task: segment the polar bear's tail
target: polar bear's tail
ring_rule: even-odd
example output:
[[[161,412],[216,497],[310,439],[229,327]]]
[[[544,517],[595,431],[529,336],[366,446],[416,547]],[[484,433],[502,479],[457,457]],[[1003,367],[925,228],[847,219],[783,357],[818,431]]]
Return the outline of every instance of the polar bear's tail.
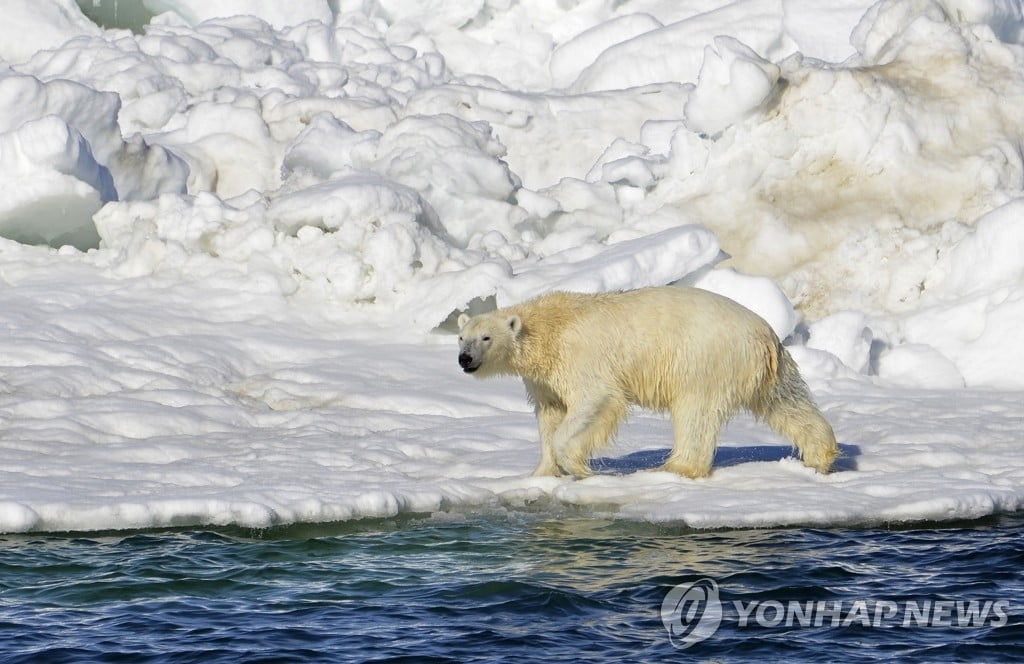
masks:
[[[823,473],[828,473],[839,452],[833,429],[816,406],[793,358],[781,343],[777,343],[774,353],[770,353],[769,382],[760,415],[772,429],[789,440],[796,446],[805,465]]]

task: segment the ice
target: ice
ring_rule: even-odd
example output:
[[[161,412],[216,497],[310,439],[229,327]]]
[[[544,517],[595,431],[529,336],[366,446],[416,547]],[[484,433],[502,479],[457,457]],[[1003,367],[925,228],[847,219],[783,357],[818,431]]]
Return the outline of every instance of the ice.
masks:
[[[864,13],[866,4],[857,0],[837,0],[825,6],[820,5],[811,7],[797,0],[785,0],[783,4],[784,24],[787,32],[797,44],[797,50],[807,56],[828,62],[839,63],[853,55],[855,51],[850,43],[850,26],[856,25]]]
[[[845,365],[861,373],[868,373],[871,365],[874,336],[864,313],[855,311],[840,311],[813,323],[809,329],[809,337],[806,344],[808,348],[826,351],[833,355]]]
[[[213,18],[251,15],[259,18],[275,28],[282,29],[309,21],[329,23],[332,18],[328,0],[291,0],[286,7],[280,3],[271,1],[233,0],[144,0],[145,8],[154,13],[167,12],[191,25]]]
[[[968,385],[984,385],[1008,388],[1020,386],[1019,374],[1024,368],[1024,351],[1013,341],[1015,329],[1024,323],[1024,306],[1020,286],[1024,271],[1019,252],[1024,243],[1024,234],[1020,224],[1024,210],[1024,200],[1017,199],[982,216],[973,229],[957,243],[936,267],[925,284],[926,290],[922,300],[926,305],[899,320],[897,336],[911,343],[923,343],[936,350],[955,365]]]
[[[948,296],[962,296],[990,292],[995,289],[1016,286],[1024,276],[1024,264],[1020,259],[1024,244],[1024,230],[1019,222],[1024,215],[1024,197],[1010,202],[984,215],[977,221],[973,231],[961,239],[947,256],[945,275],[933,285],[937,291]]]
[[[132,31],[94,26],[69,0],[7,3],[0,26],[0,327],[0,533],[234,524],[253,528],[445,511],[547,510],[704,527],[831,526],[971,518],[1021,509],[1024,493],[1022,422],[1024,280],[1024,34],[1021,2],[1010,0],[845,0],[824,6],[776,0],[723,0],[554,3],[538,0],[303,2],[147,0],[148,23]],[[822,477],[803,467],[785,443],[745,415],[725,428],[712,476],[696,482],[658,471],[671,443],[671,426],[661,415],[636,411],[586,480],[529,477],[539,454],[534,418],[521,384],[511,379],[478,382],[458,372],[451,330],[459,311],[482,312],[555,289],[601,291],[665,284],[694,286],[725,294],[762,315],[788,346],[838,435],[842,453],[835,473]]]
[[[755,52],[777,57],[795,51],[794,45],[784,30],[781,3],[763,0],[743,0],[729,3],[707,3],[714,8],[709,11],[695,11],[692,15],[658,29],[648,31],[604,50],[581,74],[572,87],[577,92],[615,89],[669,81],[695,82],[705,56],[704,50],[709,41],[708,36],[724,34],[739,40]],[[658,53],[659,57],[651,58],[650,53]]]
[[[736,123],[752,111],[760,107],[768,100],[781,73],[777,66],[760,58],[753,50],[732,37],[721,36],[714,39],[714,46],[706,47],[697,85],[684,109],[687,126],[694,132],[711,136],[719,134],[723,129]]]
[[[0,61],[16,64],[27,60],[38,51],[46,49],[55,49],[75,37],[100,34],[99,28],[84,17],[73,0],[49,0],[45,3],[32,0],[9,0],[3,6],[3,19],[0,23]]]
[[[721,294],[734,300],[759,314],[769,324],[780,339],[786,339],[795,331],[799,318],[788,298],[774,282],[766,278],[743,274],[729,268],[709,269],[710,264],[703,269],[694,271],[679,282],[683,285],[690,285]],[[844,346],[839,352],[846,351]]]
[[[184,190],[186,169],[181,159],[160,147],[150,146],[138,135],[124,141],[116,121],[120,103],[116,94],[94,90],[75,82],[64,80],[42,81],[34,77],[0,72],[0,190],[3,194],[0,206],[0,236],[24,242],[74,246],[82,250],[97,246],[98,236],[91,217],[104,203],[121,198],[149,198],[163,191]]]
[[[569,88],[576,80],[582,71],[592,63],[605,51],[615,45],[632,39],[648,32],[664,27],[662,23],[652,16],[644,13],[637,13],[614,17],[590,28],[577,35],[555,48],[551,54],[550,67],[553,85],[559,88]]]
[[[955,364],[931,345],[923,344],[905,343],[890,349],[883,350],[876,360],[878,376],[888,383],[904,387],[943,389],[962,388],[966,382]]]
[[[533,418],[520,385],[510,380],[475,382],[458,372],[448,338],[402,337],[402,331],[350,326],[331,330],[315,307],[267,294],[247,294],[180,282],[165,283],[159,308],[149,306],[155,284],[100,276],[80,256],[70,255],[57,276],[25,268],[2,294],[7,320],[3,397],[5,459],[0,519],[4,531],[88,529],[234,523],[257,528],[298,521],[328,521],[442,510],[545,509],[545,505],[572,504],[593,514],[657,521],[684,521],[696,527],[804,524],[826,525],[972,517],[1021,507],[1023,471],[1017,438],[1022,407],[1017,393],[886,387],[863,377],[824,381],[802,355],[800,359],[838,432],[843,452],[838,472],[825,478],[805,469],[782,442],[745,417],[726,429],[713,476],[707,480],[689,481],[656,470],[669,445],[670,425],[662,418],[638,413],[625,427],[616,446],[598,456],[599,475],[582,481],[528,477],[538,455]],[[34,313],[38,308],[62,313],[44,318]]]
[[[30,244],[72,245],[83,249],[96,246],[99,241],[91,217],[106,202],[117,198],[109,171],[95,161],[89,145],[79,133],[54,115],[23,123],[17,130],[0,134],[0,170],[4,175],[0,189],[0,235]]]

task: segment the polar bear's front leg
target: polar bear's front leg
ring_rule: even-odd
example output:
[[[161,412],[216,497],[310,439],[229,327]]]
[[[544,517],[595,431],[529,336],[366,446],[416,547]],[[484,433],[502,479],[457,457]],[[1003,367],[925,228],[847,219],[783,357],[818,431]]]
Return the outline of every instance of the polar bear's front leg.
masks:
[[[581,478],[591,474],[588,462],[593,451],[602,446],[613,436],[626,410],[626,404],[607,396],[601,398],[585,400],[570,408],[553,436],[552,445],[557,466],[566,473]]]
[[[535,476],[558,476],[562,474],[556,461],[554,445],[554,435],[565,416],[565,410],[553,404],[543,403],[538,403],[535,410],[538,423],[541,449],[541,459],[533,474]]]

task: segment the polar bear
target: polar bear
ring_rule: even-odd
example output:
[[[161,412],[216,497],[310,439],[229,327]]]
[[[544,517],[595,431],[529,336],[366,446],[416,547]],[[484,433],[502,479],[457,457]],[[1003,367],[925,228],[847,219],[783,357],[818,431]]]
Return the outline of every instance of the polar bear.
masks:
[[[463,313],[459,318],[459,366],[473,376],[514,375],[522,378],[538,419],[542,459],[533,474],[587,476],[592,452],[610,441],[630,405],[670,413],[674,431],[674,447],[663,468],[692,479],[710,475],[719,430],[733,413],[744,407],[794,444],[806,466],[827,474],[838,451],[833,430],[815,405],[795,363],[766,321],[731,299],[697,288],[667,286],[598,294],[553,292],[514,306],[471,317]]]

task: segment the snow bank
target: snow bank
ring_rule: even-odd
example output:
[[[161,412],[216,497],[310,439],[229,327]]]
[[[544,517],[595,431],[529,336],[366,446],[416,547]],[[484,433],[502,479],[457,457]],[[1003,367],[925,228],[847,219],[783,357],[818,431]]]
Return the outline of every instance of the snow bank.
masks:
[[[98,240],[91,218],[102,204],[116,197],[109,171],[96,162],[88,143],[79,133],[55,116],[47,116],[38,120],[27,122],[14,131],[0,134],[0,201],[0,235],[29,244],[72,245],[82,249],[98,245]]]
[[[102,30],[84,17],[73,0],[49,0],[45,3],[32,0],[9,0],[3,6],[3,19],[0,23],[0,60],[15,64],[23,62],[40,50],[56,49],[75,37],[99,35]]]
[[[148,198],[165,191],[183,191],[187,170],[182,160],[162,148],[149,146],[138,134],[125,142],[116,121],[120,103],[116,94],[98,91],[68,80],[42,81],[35,77],[0,72],[0,191],[5,192],[0,203],[0,236],[27,243],[68,244],[83,250],[97,246],[98,237],[91,218],[103,203],[121,198]]]
[[[1010,390],[1024,386],[1024,359],[1015,335],[1023,321],[1020,217],[1024,211],[1024,24],[1020,2],[978,0],[842,1],[825,8],[772,0],[600,3],[405,1],[295,3],[173,0],[146,3],[155,16],[136,32],[97,29],[67,0],[10,3],[0,33],[0,310],[7,340],[0,356],[0,430],[0,531],[234,522],[257,526],[443,509],[575,504],[625,517],[709,526],[849,523],[964,517],[1019,508],[1022,464],[1012,439],[1020,408]],[[439,334],[457,312],[505,305],[555,288],[594,291],[672,283],[719,291],[759,312],[789,344],[843,438],[846,466],[827,479],[806,473],[767,433],[742,420],[727,432],[714,478],[694,483],[652,471],[668,443],[660,419],[639,416],[597,477],[580,482],[525,478],[537,454],[531,415],[515,384],[465,384]]]
[[[328,0],[290,0],[286,6],[276,2],[252,2],[252,0],[145,0],[146,8],[155,14],[167,12],[191,25],[215,18],[245,15],[255,15],[276,29],[283,29],[310,21],[330,24],[332,16]],[[169,20],[166,14],[162,20]]]
[[[697,86],[684,109],[687,127],[699,134],[714,136],[760,107],[765,103],[779,79],[780,71],[777,66],[759,57],[756,52],[733,37],[715,37],[714,47],[706,47]]]
[[[953,362],[963,375],[968,385],[984,385],[1008,388],[1019,387],[1024,364],[1024,353],[1014,331],[1024,326],[1024,263],[1021,258],[1024,247],[1024,199],[1017,199],[983,216],[972,231],[959,242],[936,268],[926,286],[926,306],[900,320],[897,335],[909,342],[929,345]]]

